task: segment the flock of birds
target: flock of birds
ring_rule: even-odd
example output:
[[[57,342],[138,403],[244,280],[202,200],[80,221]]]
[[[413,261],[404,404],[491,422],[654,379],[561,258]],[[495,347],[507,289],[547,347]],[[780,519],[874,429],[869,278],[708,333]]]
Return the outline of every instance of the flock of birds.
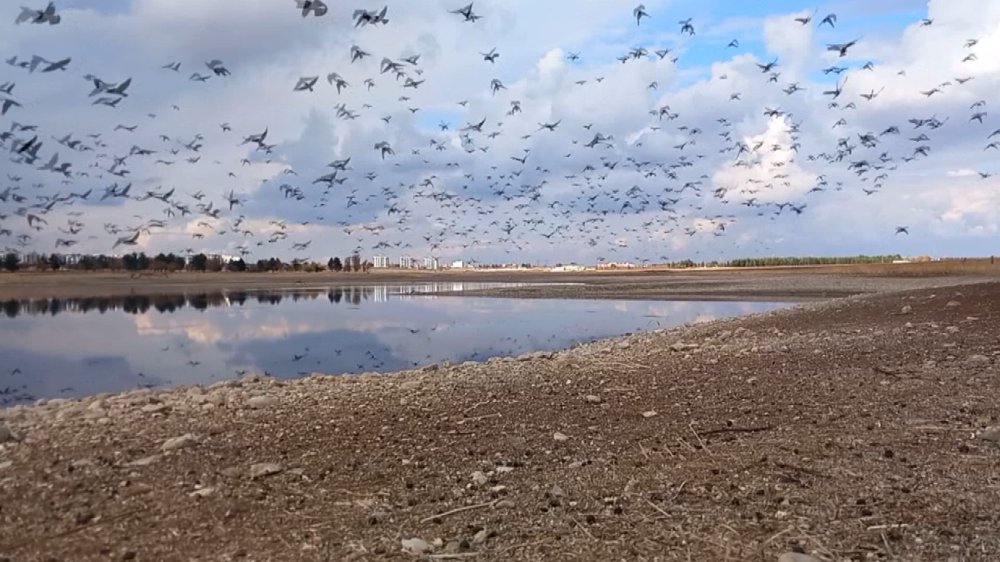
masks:
[[[471,115],[463,125],[441,120],[433,130],[420,132],[421,144],[400,145],[389,128],[403,120],[416,123],[424,109],[411,100],[427,80],[419,53],[375,55],[363,46],[365,29],[392,25],[388,6],[354,10],[348,30],[357,42],[343,53],[343,65],[363,68],[370,75],[358,84],[337,72],[301,75],[289,90],[332,98],[347,91],[397,90],[395,106],[333,104],[338,127],[383,127],[387,138],[374,143],[369,154],[339,154],[320,170],[291,167],[285,147],[269,137],[270,128],[247,131],[228,122],[179,138],[157,131],[159,115],[153,107],[146,123],[115,123],[115,112],[143,100],[130,77],[109,78],[81,72],[90,89],[79,93],[97,111],[106,112],[107,128],[85,131],[43,130],[31,117],[49,109],[18,95],[18,82],[76,70],[72,57],[10,56],[4,68],[14,77],[0,83],[0,149],[7,154],[0,192],[0,247],[21,252],[131,251],[137,247],[191,254],[209,248],[243,256],[309,256],[314,225],[331,227],[346,250],[366,255],[394,252],[460,256],[484,248],[499,248],[515,257],[539,246],[583,242],[608,256],[624,256],[642,261],[663,259],[663,241],[675,236],[725,236],[736,221],[801,216],[823,192],[861,191],[870,196],[879,194],[898,171],[932,157],[933,138],[944,128],[983,138],[983,150],[1000,152],[1000,129],[990,130],[986,99],[974,102],[966,116],[921,115],[876,129],[853,113],[886,93],[886,87],[851,92],[852,76],[874,70],[878,63],[846,64],[859,38],[827,44],[839,63],[819,70],[834,81],[819,97],[831,116],[832,143],[813,147],[793,113],[781,109],[780,100],[809,94],[801,84],[783,79],[781,61],[758,62],[759,83],[752,85],[775,101],[764,107],[747,106],[736,88],[727,94],[732,111],[709,124],[695,122],[665,102],[658,81],[650,81],[642,129],[625,139],[600,131],[593,123],[572,121],[553,106],[548,120],[531,124],[514,153],[497,155],[505,130],[520,127],[530,100],[516,99],[499,77],[484,85],[479,101],[456,100],[456,111]],[[166,60],[159,70],[208,87],[246,71],[214,59],[195,64]],[[171,169],[215,166],[229,183],[224,192],[171,183]],[[624,65],[643,61],[676,66],[683,49],[635,46],[617,59]],[[14,25],[54,27],[64,21],[53,2],[39,9],[21,8]],[[928,99],[952,95],[977,77],[971,71],[920,91]],[[820,170],[808,191],[783,201],[771,194],[791,191],[794,168]],[[477,26],[490,14],[471,3],[449,10],[456,26]],[[739,121],[766,117],[782,141],[740,133]],[[475,57],[455,57],[458,65],[497,65],[503,49],[483,44]],[[302,18],[333,18],[331,7],[321,0],[293,0]],[[548,135],[569,130],[572,136],[563,154],[538,156]],[[837,33],[837,15],[793,17],[795,23]],[[239,161],[226,162],[206,157],[213,145],[243,148]],[[689,50],[699,31],[691,18],[677,22],[678,39]],[[130,209],[102,225],[87,219],[94,207]],[[598,96],[605,76],[594,76],[574,83]],[[640,3],[631,13],[637,27],[657,16]],[[726,185],[710,174],[720,166],[743,179]],[[967,39],[963,64],[977,61],[977,39]],[[583,70],[583,53],[565,53],[565,64]],[[308,220],[292,220],[273,211],[293,208]],[[254,177],[248,170],[263,165],[280,171]],[[909,234],[908,225],[886,225],[888,233]],[[482,115],[468,114],[480,101],[487,108]],[[252,207],[255,198],[276,203]],[[133,170],[145,170],[149,177],[135,177]],[[735,38],[726,49],[740,48]],[[728,81],[725,73],[710,80]]]

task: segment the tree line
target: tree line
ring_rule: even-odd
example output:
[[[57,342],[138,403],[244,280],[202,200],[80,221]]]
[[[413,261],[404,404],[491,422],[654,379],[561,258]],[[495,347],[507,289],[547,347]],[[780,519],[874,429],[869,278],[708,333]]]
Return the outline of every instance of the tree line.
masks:
[[[122,256],[86,255],[70,259],[60,254],[42,255],[28,265],[18,253],[9,252],[4,255],[0,264],[5,271],[12,272],[27,269],[38,271],[52,270],[101,271],[118,271],[141,272],[145,271],[168,272],[186,271],[207,272],[229,271],[234,272],[262,272],[291,271],[312,272],[327,271],[366,272],[373,265],[356,254],[343,258],[335,257],[328,260],[325,264],[306,260],[295,260],[285,262],[278,258],[261,259],[251,264],[240,258],[226,261],[219,256],[213,256],[202,253],[192,255],[188,258],[172,253],[167,254],[161,253],[151,257],[143,253],[133,253]]]

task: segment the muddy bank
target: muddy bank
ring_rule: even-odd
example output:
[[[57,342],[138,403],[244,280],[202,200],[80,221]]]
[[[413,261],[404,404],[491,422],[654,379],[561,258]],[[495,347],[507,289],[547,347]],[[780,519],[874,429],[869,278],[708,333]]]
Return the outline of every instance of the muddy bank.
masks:
[[[546,284],[541,286],[460,293],[466,295],[505,296],[523,298],[612,298],[616,299],[741,300],[806,301],[894,290],[913,289],[1000,280],[1000,266],[983,265],[924,268],[912,264],[896,266],[841,266],[724,270],[667,270],[552,272],[537,270],[472,271],[371,271],[367,273],[190,273],[145,273],[141,274],[60,272],[0,274],[0,299],[65,298],[82,298],[133,295],[164,295],[246,290],[315,289],[352,285],[430,283],[521,283]]]
[[[485,560],[729,559],[774,561],[782,552],[805,551],[822,560],[917,559],[991,560],[1000,549],[999,485],[1000,283],[849,298],[756,316],[598,342],[561,352],[386,375],[315,377],[294,381],[250,378],[197,388],[96,397],[3,411],[0,452],[0,556],[13,560],[412,560],[414,555]]]

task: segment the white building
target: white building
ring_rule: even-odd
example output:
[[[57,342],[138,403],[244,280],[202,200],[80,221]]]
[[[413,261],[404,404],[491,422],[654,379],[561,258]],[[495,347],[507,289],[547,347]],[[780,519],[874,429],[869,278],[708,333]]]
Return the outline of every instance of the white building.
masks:
[[[373,259],[373,267],[378,269],[389,268],[389,258],[386,256],[375,256]]]
[[[399,267],[402,269],[412,269],[416,268],[416,261],[413,257],[404,256],[399,258]]]
[[[427,257],[429,258],[424,258],[424,269],[435,270],[439,269],[439,262],[437,258],[431,257]]]
[[[450,267],[453,269],[462,269],[466,267],[466,266],[465,262],[461,260],[457,260],[452,262]]]

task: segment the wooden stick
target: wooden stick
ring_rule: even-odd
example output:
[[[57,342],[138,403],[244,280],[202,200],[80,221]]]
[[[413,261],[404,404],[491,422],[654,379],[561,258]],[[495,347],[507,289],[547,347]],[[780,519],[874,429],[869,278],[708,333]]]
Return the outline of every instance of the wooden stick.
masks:
[[[494,506],[499,500],[494,500],[485,503],[462,507],[458,508],[422,519],[419,523],[425,523],[430,521],[459,513],[482,508]]]
[[[761,426],[757,427],[735,427],[715,429],[702,432],[701,435],[705,436],[728,433],[752,433],[772,430],[774,426]]]
[[[598,540],[593,536],[590,531],[583,526],[580,522],[571,516],[570,518],[588,537],[592,540]]]
[[[693,427],[693,423],[689,421],[689,427],[690,431],[694,434],[701,446],[703,450],[711,454],[712,454],[708,448],[706,444],[701,437]]]
[[[647,499],[644,500],[653,508],[664,516],[668,518],[672,517],[665,511],[658,506],[654,504],[651,500]]]

